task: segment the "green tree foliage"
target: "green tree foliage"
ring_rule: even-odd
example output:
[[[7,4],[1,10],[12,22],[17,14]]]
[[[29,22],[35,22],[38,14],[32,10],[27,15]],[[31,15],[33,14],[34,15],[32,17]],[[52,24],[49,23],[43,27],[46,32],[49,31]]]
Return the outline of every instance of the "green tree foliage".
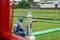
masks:
[[[29,3],[24,0],[20,2],[16,5],[16,8],[30,8]]]
[[[33,2],[33,0],[28,0],[28,2]]]

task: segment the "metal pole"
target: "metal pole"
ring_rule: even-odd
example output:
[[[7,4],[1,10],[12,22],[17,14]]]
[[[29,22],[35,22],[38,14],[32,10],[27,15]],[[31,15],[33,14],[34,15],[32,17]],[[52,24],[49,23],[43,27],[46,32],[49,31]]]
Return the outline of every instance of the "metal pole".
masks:
[[[27,36],[30,36],[28,37],[32,36],[32,17],[31,12],[28,12],[27,19]]]
[[[28,12],[27,19],[27,36],[28,40],[35,40],[36,39],[35,36],[32,36],[32,17],[31,12]]]
[[[9,9],[9,0],[0,0],[0,38],[3,38],[1,39],[0,40],[6,40],[4,39],[9,40],[10,40],[10,36],[12,35],[10,35],[11,31],[10,29],[11,27],[9,25],[9,18],[10,14]]]
[[[26,38],[15,36],[17,35],[12,35],[12,32],[10,28],[11,28],[10,23],[9,25],[10,18],[9,5],[9,0],[0,0],[0,40],[28,40]]]

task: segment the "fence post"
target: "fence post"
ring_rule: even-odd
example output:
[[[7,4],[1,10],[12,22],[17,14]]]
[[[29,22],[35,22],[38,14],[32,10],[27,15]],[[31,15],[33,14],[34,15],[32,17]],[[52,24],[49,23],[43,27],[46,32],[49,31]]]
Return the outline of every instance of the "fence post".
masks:
[[[35,36],[32,36],[32,17],[31,12],[28,12],[27,19],[27,36],[28,40],[35,40]]]

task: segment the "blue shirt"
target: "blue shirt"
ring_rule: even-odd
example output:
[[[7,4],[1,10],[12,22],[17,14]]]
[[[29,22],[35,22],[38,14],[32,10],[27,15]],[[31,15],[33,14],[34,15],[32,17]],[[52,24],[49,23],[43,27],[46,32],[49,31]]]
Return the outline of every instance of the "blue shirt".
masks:
[[[17,22],[14,26],[13,33],[17,35],[25,37],[26,36],[26,32],[25,32],[21,22]]]

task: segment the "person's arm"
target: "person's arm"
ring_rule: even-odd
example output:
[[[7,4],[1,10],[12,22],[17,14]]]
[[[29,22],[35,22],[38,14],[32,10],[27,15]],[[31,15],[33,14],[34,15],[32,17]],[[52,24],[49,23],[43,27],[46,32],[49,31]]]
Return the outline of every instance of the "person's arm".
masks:
[[[17,25],[15,23],[14,27],[13,32],[15,35],[16,33],[18,29],[17,30]]]

